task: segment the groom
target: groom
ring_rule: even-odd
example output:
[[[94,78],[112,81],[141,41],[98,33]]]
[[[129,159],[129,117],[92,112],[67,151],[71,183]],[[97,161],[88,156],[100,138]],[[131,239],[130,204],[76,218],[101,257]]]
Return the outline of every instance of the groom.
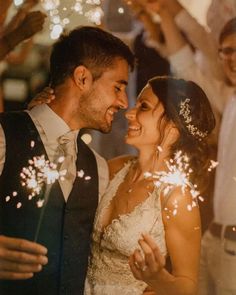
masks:
[[[114,115],[120,108],[127,108],[127,98],[125,90],[127,84],[129,68],[133,69],[134,57],[128,47],[119,39],[100,29],[92,27],[80,27],[70,32],[67,36],[63,36],[53,47],[50,62],[51,86],[54,90],[56,98],[48,105],[44,104],[35,107],[27,112],[2,113],[0,117],[0,257],[0,295],[22,295],[43,294],[52,295],[63,294],[74,295],[83,294],[89,251],[90,236],[99,195],[103,193],[108,180],[108,171],[104,160],[88,148],[78,135],[78,131],[83,128],[92,128],[106,133],[110,131]],[[69,143],[74,143],[73,165],[76,170],[82,172],[79,177],[66,181],[57,181],[53,184],[45,210],[37,241],[40,243],[33,242],[38,222],[42,208],[37,208],[38,196],[28,201],[29,192],[21,184],[20,174],[23,167],[28,166],[28,160],[34,157],[44,155],[46,159],[53,162],[57,159],[62,148],[62,138],[73,136]]]

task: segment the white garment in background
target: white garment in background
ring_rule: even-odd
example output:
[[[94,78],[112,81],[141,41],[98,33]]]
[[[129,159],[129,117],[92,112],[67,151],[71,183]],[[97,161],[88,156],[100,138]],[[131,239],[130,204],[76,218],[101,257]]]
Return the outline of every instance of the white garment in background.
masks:
[[[202,240],[199,278],[198,295],[236,295],[236,256],[229,253],[236,253],[236,241],[234,241],[223,239],[219,239],[218,237],[214,237],[208,229],[204,235]]]
[[[212,1],[207,13],[207,23],[211,30],[211,31],[217,41],[221,30],[226,22],[231,19],[231,18],[236,17],[236,1],[234,0],[212,0]]]
[[[218,134],[220,126],[221,117],[227,102],[233,95],[236,87],[229,86],[222,80],[218,80],[208,73],[206,71],[204,74],[196,63],[194,59],[194,55],[192,51],[188,45],[186,45],[177,52],[169,57],[171,68],[175,76],[188,80],[191,80],[198,84],[205,92],[209,100],[215,116],[216,120],[216,124],[215,133]]]
[[[138,241],[143,233],[149,233],[156,242],[162,254],[166,255],[167,252],[166,247],[164,226],[162,221],[162,217],[160,195],[160,189],[155,188],[153,192],[149,194],[148,198],[137,206],[131,213],[121,215],[103,230],[102,227],[102,220],[106,210],[116,193],[119,186],[123,181],[130,168],[132,161],[128,161],[124,166],[114,177],[111,181],[106,192],[100,201],[95,219],[94,228],[92,238],[92,249],[86,282],[85,295],[141,295],[147,286],[144,282],[136,280],[133,275],[128,264],[129,256],[133,253],[135,249],[140,248]]]
[[[216,170],[216,173],[213,204],[214,214],[214,222],[218,223],[226,227],[227,225],[236,226],[236,130],[236,97],[232,96],[227,103],[224,111],[220,129],[217,160],[219,163]],[[222,230],[222,238],[214,237],[208,229],[204,235],[202,241],[201,258],[200,262],[199,291],[198,295],[236,295],[236,241],[229,240],[224,238],[224,233]]]
[[[222,72],[222,68],[218,58],[218,40],[215,40],[214,35],[208,30],[204,27],[192,16],[183,8],[175,17],[175,21],[180,30],[186,35],[187,39],[197,51],[196,53],[197,61],[198,66],[201,68],[201,71],[218,79],[224,80],[225,78]]]
[[[220,131],[218,146],[218,151],[217,160],[219,164],[216,170],[216,174],[214,196],[214,218],[216,222],[225,225],[236,225],[236,97],[233,96],[228,102],[225,108],[223,115]]]

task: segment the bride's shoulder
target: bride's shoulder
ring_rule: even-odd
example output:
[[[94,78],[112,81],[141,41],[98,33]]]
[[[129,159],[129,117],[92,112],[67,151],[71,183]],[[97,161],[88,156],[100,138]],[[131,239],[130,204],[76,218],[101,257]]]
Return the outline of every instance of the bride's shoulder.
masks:
[[[108,161],[108,165],[109,169],[110,179],[112,179],[117,172],[121,169],[123,168],[124,164],[130,161],[135,159],[137,157],[130,155],[123,155],[121,156],[120,156],[113,158],[109,160]]]

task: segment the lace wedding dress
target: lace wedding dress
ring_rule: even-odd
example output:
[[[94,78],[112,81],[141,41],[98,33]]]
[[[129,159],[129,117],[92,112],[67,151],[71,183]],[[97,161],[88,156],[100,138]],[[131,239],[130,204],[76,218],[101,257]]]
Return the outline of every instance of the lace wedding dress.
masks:
[[[85,287],[85,295],[138,295],[143,293],[147,286],[144,282],[136,280],[133,276],[128,263],[129,256],[133,253],[135,249],[140,248],[138,242],[142,233],[149,233],[155,240],[163,255],[166,255],[165,233],[162,219],[160,197],[160,189],[155,188],[153,192],[149,194],[148,198],[137,206],[130,214],[122,214],[104,229],[102,229],[102,219],[105,211],[108,207],[118,188],[124,179],[133,161],[129,161],[124,166],[115,176],[112,180],[98,207],[97,213],[95,218],[94,229],[92,237],[92,245],[90,261],[87,276]]]

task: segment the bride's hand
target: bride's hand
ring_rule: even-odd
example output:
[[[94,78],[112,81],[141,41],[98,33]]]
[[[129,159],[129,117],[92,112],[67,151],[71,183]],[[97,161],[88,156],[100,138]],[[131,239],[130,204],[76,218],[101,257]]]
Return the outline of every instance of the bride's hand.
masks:
[[[50,103],[55,97],[53,89],[49,87],[46,87],[31,100],[28,105],[27,108],[30,109],[37,105],[39,105],[45,103]]]
[[[130,267],[133,274],[136,279],[145,281],[148,285],[152,285],[151,282],[156,280],[160,274],[161,270],[165,267],[165,257],[161,253],[155,241],[147,234],[143,234],[141,239],[139,241],[140,246],[143,252],[143,255],[140,250],[135,250],[129,261]]]

